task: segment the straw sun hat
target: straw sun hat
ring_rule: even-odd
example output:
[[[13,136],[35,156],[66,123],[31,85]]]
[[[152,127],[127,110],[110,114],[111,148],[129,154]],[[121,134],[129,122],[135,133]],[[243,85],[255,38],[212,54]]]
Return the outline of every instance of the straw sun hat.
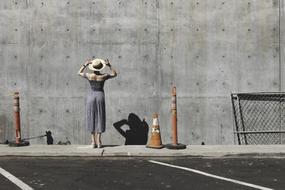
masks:
[[[88,68],[93,71],[100,71],[104,69],[106,65],[106,62],[102,59],[95,59],[90,62],[92,63],[88,65]]]

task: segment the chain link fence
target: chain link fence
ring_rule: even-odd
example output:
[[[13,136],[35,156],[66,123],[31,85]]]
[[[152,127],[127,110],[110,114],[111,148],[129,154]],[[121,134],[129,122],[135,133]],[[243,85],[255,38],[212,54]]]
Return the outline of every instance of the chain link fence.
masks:
[[[241,93],[237,94],[231,94],[232,104],[233,108],[234,122],[235,143],[237,140],[238,144],[284,144],[285,142],[285,93]]]

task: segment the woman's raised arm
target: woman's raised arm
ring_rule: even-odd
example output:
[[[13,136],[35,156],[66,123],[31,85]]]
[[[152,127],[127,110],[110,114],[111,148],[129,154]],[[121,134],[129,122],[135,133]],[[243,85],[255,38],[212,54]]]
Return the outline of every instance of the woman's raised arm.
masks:
[[[108,78],[113,78],[117,76],[117,72],[116,71],[111,65],[108,59],[106,59],[106,65],[109,67],[111,72],[108,76]]]
[[[82,65],[77,74],[83,77],[86,77],[84,75],[84,71],[87,66],[92,62],[88,60],[89,61],[84,62],[86,63]],[[86,75],[88,74],[87,72]]]

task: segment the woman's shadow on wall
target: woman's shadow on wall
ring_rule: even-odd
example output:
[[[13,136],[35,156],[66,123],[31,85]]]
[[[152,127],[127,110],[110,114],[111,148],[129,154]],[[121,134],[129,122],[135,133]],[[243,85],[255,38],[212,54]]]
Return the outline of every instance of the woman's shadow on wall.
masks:
[[[123,119],[113,124],[113,125],[118,132],[126,139],[125,141],[125,145],[146,145],[147,143],[148,137],[148,133],[149,127],[145,119],[141,120],[136,114],[132,113],[130,113],[128,117],[128,121],[127,119]],[[129,125],[129,129],[125,130],[121,129],[123,128],[121,127],[125,125]]]

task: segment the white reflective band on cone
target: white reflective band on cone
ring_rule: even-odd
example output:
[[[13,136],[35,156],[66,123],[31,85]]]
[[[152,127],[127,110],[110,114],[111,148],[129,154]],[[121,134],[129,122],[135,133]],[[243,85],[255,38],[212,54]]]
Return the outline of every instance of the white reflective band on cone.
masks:
[[[153,126],[158,126],[159,125],[158,122],[158,118],[154,118],[153,121]]]
[[[159,129],[157,128],[152,128],[152,133],[160,133]]]

